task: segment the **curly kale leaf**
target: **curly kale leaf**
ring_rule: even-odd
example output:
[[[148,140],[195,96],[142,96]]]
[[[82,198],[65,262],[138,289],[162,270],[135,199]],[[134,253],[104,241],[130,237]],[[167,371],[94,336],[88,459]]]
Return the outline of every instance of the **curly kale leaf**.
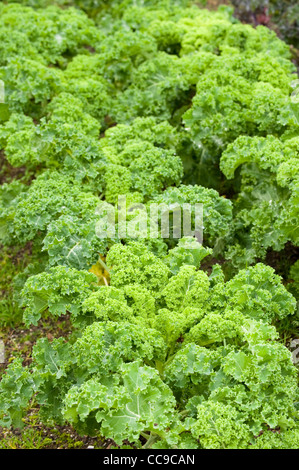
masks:
[[[169,187],[160,195],[154,198],[153,202],[157,203],[163,209],[163,204],[166,204],[168,208],[172,206],[177,205],[184,210],[184,204],[191,205],[190,209],[185,208],[186,213],[191,210],[191,228],[195,227],[195,204],[202,205],[202,220],[199,229],[203,228],[203,243],[214,248],[220,240],[228,234],[232,216],[232,202],[220,196],[216,190],[211,189],[200,186],[182,185],[178,187]]]
[[[4,45],[1,41],[0,57],[1,62],[5,64],[9,59],[15,56],[22,57],[32,57],[33,59],[45,64],[64,64],[68,58],[81,52],[87,53],[85,46],[94,47],[103,40],[104,35],[84,13],[76,8],[72,7],[63,9],[52,5],[48,6],[48,0],[38,2],[33,0],[26,2],[28,6],[13,4],[1,6],[1,16],[2,20],[1,31],[6,38]],[[37,9],[30,8],[31,6],[37,8]]]
[[[8,64],[0,69],[0,78],[5,84],[6,101],[11,112],[20,112],[30,113],[36,117],[40,117],[40,113],[43,112],[46,105],[61,89],[62,72],[59,69],[49,68],[38,61],[27,59],[21,57],[11,58]]]
[[[12,426],[21,428],[23,425],[22,419],[25,415],[25,409],[28,405],[31,398],[34,392],[34,383],[29,370],[23,367],[21,358],[14,360],[8,367],[4,375],[1,380],[0,387],[0,395],[1,399],[0,403],[0,422],[1,426],[8,427]]]
[[[97,282],[97,277],[92,273],[85,271],[79,271],[75,269],[62,266],[58,266],[49,269],[49,270],[31,277],[27,280],[21,293],[23,306],[25,307],[24,320],[27,324],[37,325],[38,321],[46,310],[55,317],[63,315],[70,311],[75,319],[80,313],[83,300],[96,288]]]
[[[117,244],[113,245],[109,251],[106,260],[107,267],[111,267],[111,285],[119,288],[131,284],[145,284],[148,290],[149,290],[154,294],[163,287],[167,283],[170,272],[169,270],[162,260],[158,258],[146,248],[142,242],[132,242],[127,245]]]
[[[268,247],[278,251],[282,250],[288,240],[297,246],[299,240],[298,215],[298,183],[299,179],[298,168],[298,137],[289,137],[287,133],[282,139],[270,135],[263,137],[253,137],[241,136],[228,146],[221,158],[220,166],[227,178],[233,178],[235,171],[241,165],[241,190],[236,201],[234,210],[235,214],[231,235],[232,246],[227,250],[227,257],[232,259],[234,264],[242,267],[246,262],[252,263],[257,257],[264,259]]]
[[[97,217],[92,215],[88,218],[80,218],[75,215],[62,215],[56,220],[50,223],[47,227],[47,233],[43,241],[43,250],[48,253],[50,266],[63,265],[80,270],[91,268],[98,260],[100,254],[104,254],[107,250],[108,244],[105,240],[99,238],[96,233],[96,229]]]
[[[25,242],[33,239],[41,232],[45,232],[49,224],[63,215],[77,216],[78,218],[86,217],[86,214],[94,214],[98,203],[98,198],[89,192],[83,191],[80,184],[71,177],[55,171],[46,171],[37,177],[28,188],[17,196],[10,207],[6,208],[1,215],[2,222],[6,224],[6,235],[21,242]]]
[[[79,369],[85,371],[89,374],[94,373],[100,373],[104,375],[113,372],[118,372],[120,366],[125,363],[141,359],[148,364],[154,364],[156,360],[163,361],[165,357],[165,344],[162,338],[156,330],[146,327],[141,330],[140,325],[134,325],[128,321],[124,321],[120,323],[109,321],[93,323],[84,330],[82,335],[77,341],[73,348],[74,353],[76,357],[76,363]]]
[[[168,386],[164,384],[155,370],[146,366],[140,366],[139,361],[122,365],[117,376],[113,379],[99,380],[94,377],[79,387],[74,387],[70,389],[64,400],[64,416],[74,425],[81,425],[90,422],[95,428],[97,422],[101,433],[105,436],[113,435],[116,443],[121,444],[123,440],[128,439],[132,442],[138,440],[141,432],[148,431],[167,439],[168,429],[178,418],[175,408],[175,400],[171,391]]]

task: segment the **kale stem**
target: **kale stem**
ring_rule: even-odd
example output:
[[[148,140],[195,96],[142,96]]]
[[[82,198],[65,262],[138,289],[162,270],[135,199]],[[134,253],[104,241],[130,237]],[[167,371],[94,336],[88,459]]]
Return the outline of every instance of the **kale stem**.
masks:
[[[110,271],[107,266],[101,258],[100,256],[98,262],[99,260],[99,262],[106,271],[110,274]]]
[[[150,448],[152,446],[159,436],[155,434],[153,434],[151,433],[146,443],[143,447],[145,449]]]

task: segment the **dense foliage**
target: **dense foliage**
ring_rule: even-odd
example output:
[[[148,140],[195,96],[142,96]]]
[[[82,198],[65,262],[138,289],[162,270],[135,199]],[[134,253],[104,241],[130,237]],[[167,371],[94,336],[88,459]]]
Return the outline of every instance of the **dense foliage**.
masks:
[[[282,38],[297,48],[299,47],[299,6],[297,0],[264,0],[260,1],[254,0],[232,0],[232,4],[236,7],[236,12],[237,16],[248,22],[262,22],[262,24],[270,24],[272,28],[276,29]]]
[[[23,310],[24,325],[38,325],[41,318],[69,314],[75,331],[70,339],[39,340],[34,347],[31,364],[24,367],[20,357],[10,363],[0,383],[0,426],[20,427],[31,400],[40,406],[40,417],[44,422],[69,423],[81,434],[111,438],[120,446],[126,440],[138,447],[173,448],[299,448],[298,378],[291,352],[281,340],[280,331],[288,321],[298,327],[299,265],[287,258],[287,248],[298,254],[299,240],[299,117],[293,86],[296,75],[288,46],[266,27],[243,25],[233,15],[231,8],[223,6],[213,13],[185,0],[85,0],[26,0],[0,3],[0,79],[4,82],[6,113],[0,115],[0,144],[6,165],[20,170],[18,177],[5,180],[0,189],[0,242],[6,246],[34,245],[33,262],[14,278],[14,299]],[[203,204],[203,245],[191,237],[150,237],[149,215],[152,203],[169,206]],[[105,237],[98,236],[105,213],[112,204],[120,221],[119,195],[125,195],[131,229],[128,237],[120,237],[118,229]],[[285,259],[286,268],[278,272],[266,262],[271,252]],[[141,224],[146,229],[143,238],[136,240],[134,235]]]

